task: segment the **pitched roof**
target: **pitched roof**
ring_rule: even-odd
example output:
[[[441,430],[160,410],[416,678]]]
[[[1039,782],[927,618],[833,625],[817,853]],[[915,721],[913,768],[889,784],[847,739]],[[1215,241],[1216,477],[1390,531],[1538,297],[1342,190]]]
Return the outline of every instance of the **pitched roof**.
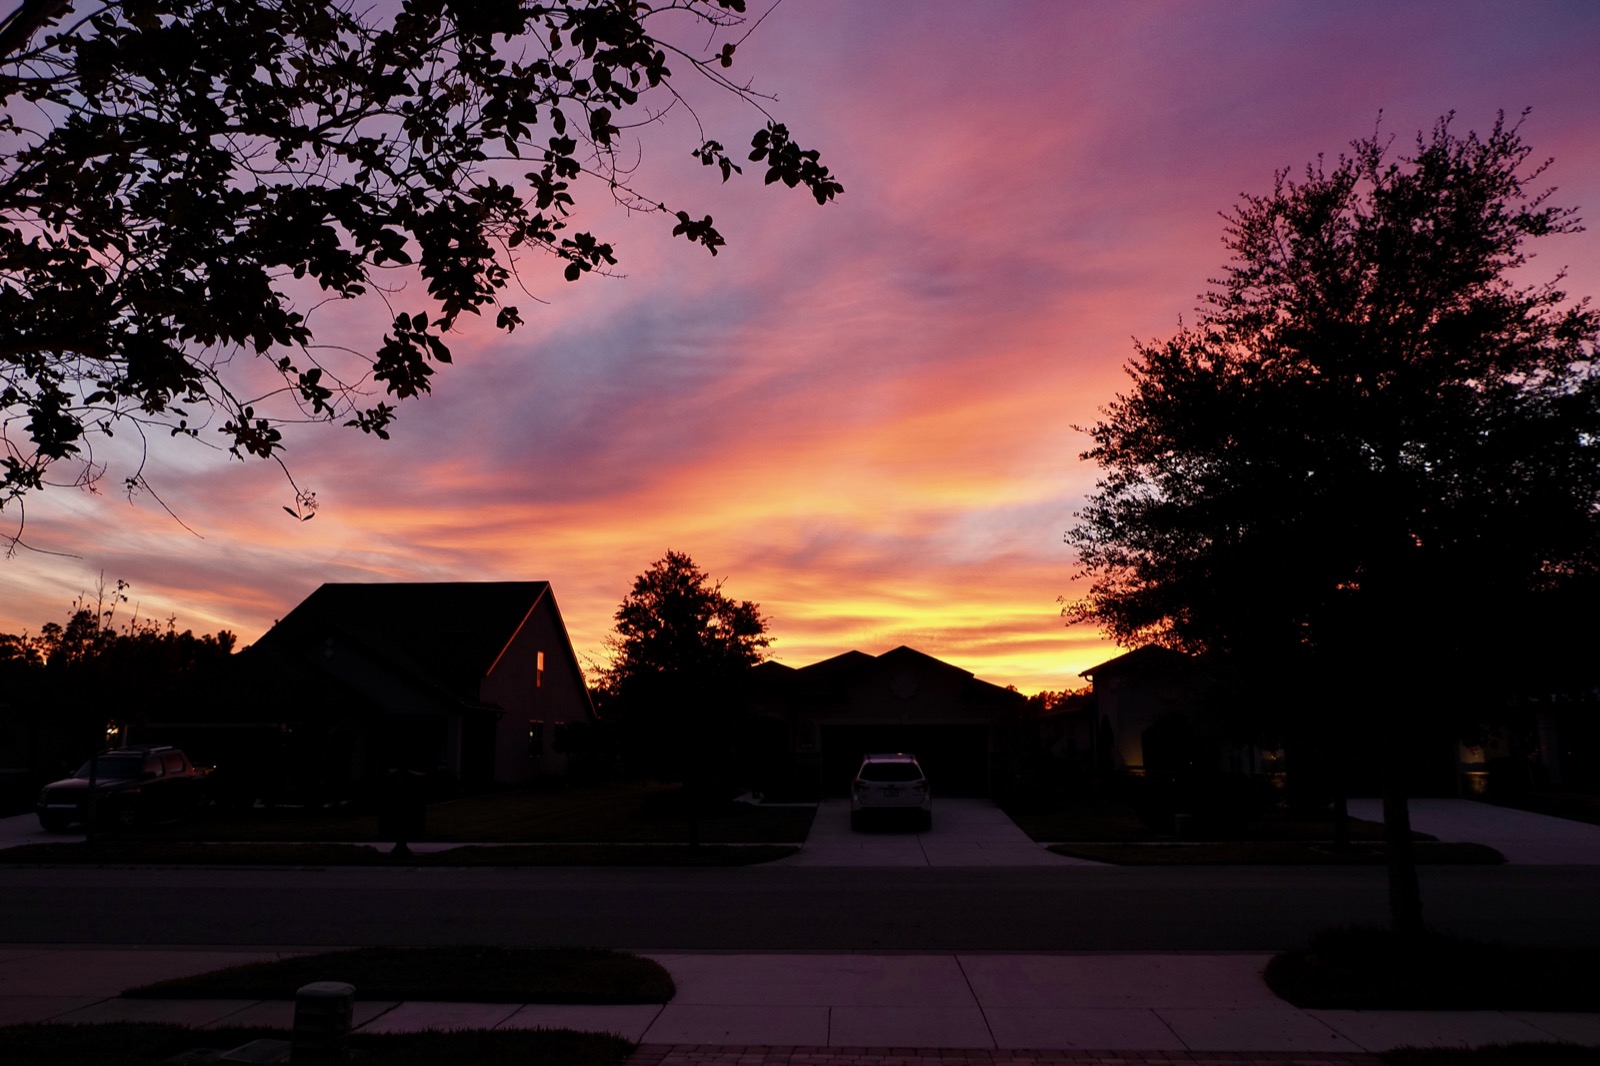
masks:
[[[1024,698],[1019,694],[975,677],[972,672],[902,644],[877,656],[854,650],[796,669],[793,677],[811,693],[828,690],[837,691],[863,677],[880,676],[893,668],[938,672],[954,678],[965,690],[967,699],[978,702],[1020,703]]]
[[[972,672],[907,646],[902,645],[882,653],[876,661],[885,666],[899,664],[909,667],[931,668],[958,673],[968,678],[976,677]]]
[[[315,645],[335,638],[357,644],[370,653],[463,699],[476,701],[478,686],[542,598],[549,594],[548,581],[526,582],[330,583],[320,586],[257,642],[257,647],[283,655],[306,654]]]
[[[814,683],[830,680],[850,674],[876,662],[875,657],[857,650],[852,650],[796,669],[795,673],[805,680]]]
[[[1179,672],[1192,669],[1196,663],[1189,656],[1179,651],[1155,644],[1147,644],[1080,672],[1079,676],[1092,679],[1109,674],[1141,672],[1150,674]]]

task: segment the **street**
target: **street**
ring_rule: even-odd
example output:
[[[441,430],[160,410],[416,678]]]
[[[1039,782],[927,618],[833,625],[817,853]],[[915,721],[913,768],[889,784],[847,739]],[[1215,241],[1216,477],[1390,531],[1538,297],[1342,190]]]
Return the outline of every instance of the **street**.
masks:
[[[500,868],[496,869],[108,868],[0,868],[0,944],[326,945],[429,944],[582,945],[657,950],[983,951],[1269,951],[1302,944],[1311,933],[1333,925],[1385,923],[1387,905],[1382,867],[1108,867],[848,869],[760,866],[729,869]],[[1485,939],[1548,945],[1600,944],[1600,867],[1425,867],[1421,875],[1425,916],[1436,929]]]

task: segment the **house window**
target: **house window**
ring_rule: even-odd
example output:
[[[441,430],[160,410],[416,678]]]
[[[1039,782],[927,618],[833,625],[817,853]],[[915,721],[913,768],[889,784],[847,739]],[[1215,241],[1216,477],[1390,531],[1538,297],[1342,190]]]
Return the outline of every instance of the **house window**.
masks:
[[[528,752],[530,756],[537,757],[542,756],[544,749],[544,722],[540,720],[533,720],[529,719],[528,739],[529,745]]]
[[[544,676],[545,664],[545,657],[543,651],[537,651],[536,657],[535,688],[542,688]]]

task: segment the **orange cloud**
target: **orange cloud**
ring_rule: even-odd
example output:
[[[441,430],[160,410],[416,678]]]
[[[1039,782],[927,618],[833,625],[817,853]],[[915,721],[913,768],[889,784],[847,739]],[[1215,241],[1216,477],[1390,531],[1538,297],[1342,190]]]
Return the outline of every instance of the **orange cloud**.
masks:
[[[618,245],[627,277],[562,284],[530,266],[529,285],[549,306],[519,299],[527,325],[509,336],[465,322],[431,398],[403,406],[392,442],[329,429],[292,433],[286,460],[324,505],[310,523],[282,514],[292,495],[276,468],[155,444],[148,473],[167,505],[201,536],[187,532],[154,503],[52,490],[29,506],[28,540],[78,559],[27,554],[0,564],[0,629],[38,628],[99,577],[130,579],[142,610],[197,629],[232,628],[251,640],[322,581],[548,578],[581,653],[595,662],[630,579],[669,548],[685,552],[770,616],[776,656],[796,666],[853,648],[875,653],[905,643],[1022,691],[1075,686],[1078,672],[1115,652],[1096,632],[1062,626],[1057,597],[1074,595],[1074,561],[1061,536],[1096,478],[1079,431],[1122,386],[1132,339],[1170,334],[1219,266],[1223,211],[1238,194],[1369,131],[1379,109],[1400,139],[1453,106],[1480,129],[1499,107],[1533,106],[1528,142],[1556,156],[1557,202],[1600,206],[1600,82],[1591,73],[1600,24],[1574,7],[1531,17],[1491,5],[1128,5],[813,0],[779,7],[739,54],[782,98],[773,108],[837,170],[847,192],[826,209],[748,174],[723,187],[674,140],[646,132],[645,156],[664,200],[713,214],[731,243],[716,259],[671,237],[656,219],[596,212],[584,219]],[[1549,249],[1550,269],[1569,264],[1568,290],[1600,295],[1600,243],[1591,232]],[[356,344],[375,324],[330,305],[317,313],[330,338]],[[718,107],[702,117],[723,138],[760,124],[759,116]]]

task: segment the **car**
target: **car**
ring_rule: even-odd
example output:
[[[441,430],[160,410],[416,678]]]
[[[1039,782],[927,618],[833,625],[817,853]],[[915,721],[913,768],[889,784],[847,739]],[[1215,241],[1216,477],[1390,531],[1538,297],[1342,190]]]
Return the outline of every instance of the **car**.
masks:
[[[103,750],[81,766],[73,776],[45,785],[35,806],[41,826],[48,831],[63,831],[76,824],[87,824],[93,817],[96,825],[130,828],[144,822],[174,817],[198,807],[205,799],[205,781],[210,769],[195,767],[182,750],[165,745],[137,745]]]
[[[907,817],[923,832],[932,826],[932,794],[927,778],[916,756],[908,753],[888,753],[865,755],[851,784],[851,827],[859,831],[873,818],[885,819]]]

